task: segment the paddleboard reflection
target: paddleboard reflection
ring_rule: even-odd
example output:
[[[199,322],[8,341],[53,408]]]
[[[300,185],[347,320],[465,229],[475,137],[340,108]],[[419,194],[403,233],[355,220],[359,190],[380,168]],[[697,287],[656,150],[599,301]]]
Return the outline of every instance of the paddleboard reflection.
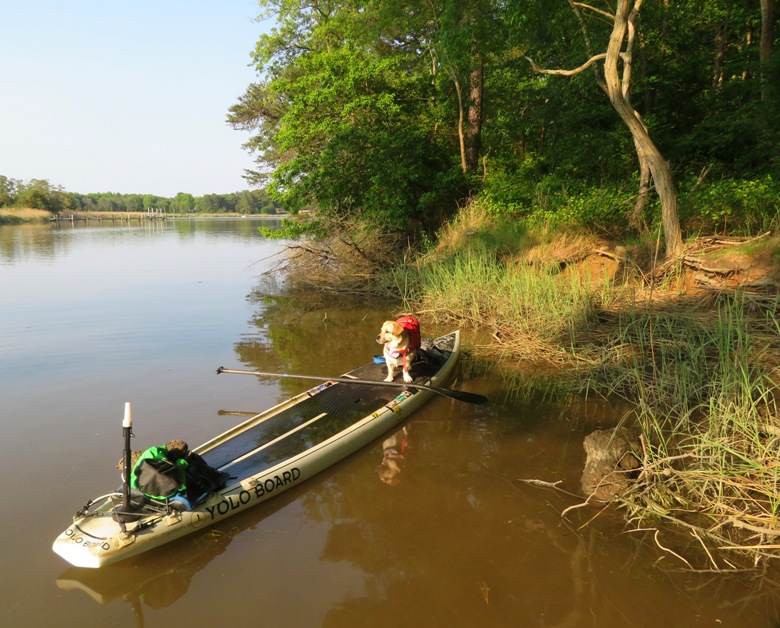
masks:
[[[300,497],[303,490],[296,488],[234,517],[223,525],[215,526],[202,532],[121,562],[98,569],[70,567],[57,578],[56,583],[61,590],[81,590],[99,604],[106,605],[119,601],[127,602],[132,607],[137,627],[144,626],[143,608],[160,609],[170,606],[186,594],[195,575],[226,550],[233,539],[243,532],[252,529],[265,519]]]

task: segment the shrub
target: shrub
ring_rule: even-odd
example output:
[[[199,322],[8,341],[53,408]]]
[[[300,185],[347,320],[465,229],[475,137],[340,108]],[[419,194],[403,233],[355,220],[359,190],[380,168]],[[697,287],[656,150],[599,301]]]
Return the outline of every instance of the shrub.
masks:
[[[680,193],[681,218],[689,226],[706,231],[729,231],[733,233],[749,234],[778,227],[778,207],[780,203],[780,185],[770,174],[760,179],[752,180],[722,180],[700,183],[689,181],[681,186]]]

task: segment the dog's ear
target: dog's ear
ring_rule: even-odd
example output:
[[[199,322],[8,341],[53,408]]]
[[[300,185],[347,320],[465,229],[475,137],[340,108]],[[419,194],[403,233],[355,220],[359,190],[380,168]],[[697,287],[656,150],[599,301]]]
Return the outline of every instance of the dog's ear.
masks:
[[[404,333],[404,328],[399,324],[397,322],[393,322],[392,327],[392,332],[394,336],[400,336]]]
[[[394,326],[396,322],[388,320],[383,323],[381,327],[381,332],[392,332],[393,328],[393,324]]]

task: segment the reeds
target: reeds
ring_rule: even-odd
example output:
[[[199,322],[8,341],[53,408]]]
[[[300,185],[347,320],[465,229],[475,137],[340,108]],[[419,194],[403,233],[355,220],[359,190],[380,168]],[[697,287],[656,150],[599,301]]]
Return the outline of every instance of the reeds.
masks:
[[[712,569],[732,568],[725,551],[753,552],[753,556],[780,556],[780,530],[776,520],[780,506],[780,429],[776,393],[770,374],[773,365],[766,353],[777,341],[777,320],[771,311],[762,318],[747,315],[744,299],[736,298],[722,301],[711,318],[685,311],[665,315],[635,311],[619,329],[610,355],[604,357],[603,368],[589,373],[587,385],[606,393],[618,393],[637,404],[632,419],[641,432],[643,445],[643,470],[632,491],[622,499],[635,521],[643,523],[654,517],[671,519],[698,533],[722,551],[706,555]]]
[[[557,265],[525,262],[514,256],[503,257],[490,247],[477,240],[467,247],[434,259],[422,258],[414,265],[398,269],[395,274],[395,285],[409,297],[413,294],[416,311],[440,322],[452,320],[466,321],[491,332],[497,342],[513,348],[514,356],[557,361],[569,361],[576,358],[570,349],[578,330],[586,326],[598,294],[603,294],[606,286],[593,286],[589,276],[570,269],[563,274]]]

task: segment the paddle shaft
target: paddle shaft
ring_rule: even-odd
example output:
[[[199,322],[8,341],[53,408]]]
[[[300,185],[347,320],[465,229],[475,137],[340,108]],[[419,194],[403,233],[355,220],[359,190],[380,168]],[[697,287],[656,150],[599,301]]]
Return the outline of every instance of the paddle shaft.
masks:
[[[261,377],[266,377],[337,382],[351,384],[380,386],[400,388],[415,388],[432,392],[447,397],[472,404],[483,404],[488,401],[486,397],[477,394],[426,385],[407,383],[402,383],[355,379],[347,377],[330,377],[262,372],[245,370],[228,369],[220,367],[216,370],[217,374],[223,373],[253,375]]]

